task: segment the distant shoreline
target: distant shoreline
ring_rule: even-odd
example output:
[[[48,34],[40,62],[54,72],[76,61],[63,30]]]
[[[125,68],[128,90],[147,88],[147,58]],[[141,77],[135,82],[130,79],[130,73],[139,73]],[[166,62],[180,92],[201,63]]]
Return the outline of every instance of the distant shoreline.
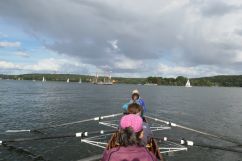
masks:
[[[0,74],[0,80],[2,79],[21,80],[28,80],[41,81],[44,76],[47,81],[65,81],[68,79],[72,82],[78,82],[81,78],[82,82],[91,83],[95,78],[95,76],[86,75],[70,74],[41,74],[37,73],[39,74],[30,74],[12,75]],[[112,80],[116,82],[118,84],[138,84],[142,85],[147,84],[152,85],[152,84],[156,85],[173,86],[185,86],[186,82],[188,78],[181,76],[177,76],[179,77],[173,78],[154,77],[140,78],[133,78],[117,77],[113,77]],[[242,87],[242,75],[221,75],[217,76],[205,77],[194,78],[190,78],[191,85],[194,86],[205,86],[212,87],[210,86],[227,87]],[[106,77],[100,76],[98,79],[102,80]]]

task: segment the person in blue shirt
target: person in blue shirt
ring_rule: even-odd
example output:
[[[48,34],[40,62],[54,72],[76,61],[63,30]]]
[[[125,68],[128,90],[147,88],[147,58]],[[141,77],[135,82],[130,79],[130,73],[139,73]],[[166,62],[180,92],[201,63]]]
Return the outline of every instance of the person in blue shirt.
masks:
[[[142,115],[141,115],[143,118],[143,115],[147,110],[144,100],[140,97],[139,91],[136,89],[132,91],[131,100],[127,103],[125,103],[122,107],[122,108],[124,111],[125,113],[128,109],[129,104],[135,103],[139,104],[142,108]]]

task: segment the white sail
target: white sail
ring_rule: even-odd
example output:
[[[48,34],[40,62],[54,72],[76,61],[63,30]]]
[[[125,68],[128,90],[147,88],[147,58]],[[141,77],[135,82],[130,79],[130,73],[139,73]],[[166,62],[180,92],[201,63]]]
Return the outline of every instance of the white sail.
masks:
[[[189,78],[186,83],[185,87],[192,87],[190,83]]]
[[[44,76],[43,75],[42,82],[45,82],[46,80]]]
[[[70,81],[68,77],[67,82],[68,84]]]
[[[82,83],[82,79],[80,77],[79,83]]]

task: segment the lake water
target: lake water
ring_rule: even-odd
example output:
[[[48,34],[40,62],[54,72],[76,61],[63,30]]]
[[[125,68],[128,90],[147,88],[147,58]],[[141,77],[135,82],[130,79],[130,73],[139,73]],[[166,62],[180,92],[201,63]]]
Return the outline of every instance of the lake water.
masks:
[[[179,87],[156,86],[123,85],[103,86],[99,85],[57,82],[40,82],[24,81],[0,80],[0,133],[10,129],[31,129],[48,126],[48,125],[76,121],[97,116],[117,113],[121,112],[120,106],[129,100],[130,92],[137,87],[145,100],[149,113],[157,117],[165,118],[174,122],[194,128],[202,129],[206,131],[234,138],[242,141],[242,88],[195,87],[191,88]],[[14,146],[28,150],[34,154],[43,156],[46,160],[57,161],[73,161],[93,155],[102,153],[101,149],[82,143],[76,138],[62,139],[39,141],[15,143]],[[174,156],[166,156],[167,160],[172,161],[241,161],[242,154],[194,147],[185,152],[179,152],[174,154]],[[191,140],[208,144],[211,143],[223,146],[228,143],[206,137],[187,131],[176,129],[166,134],[180,139],[184,137]],[[45,132],[52,135],[72,133],[85,130],[96,130],[96,125],[86,123],[46,130]],[[13,150],[11,151],[4,147],[0,147],[0,161],[26,161],[31,160],[29,156]],[[32,137],[40,134],[1,134],[0,140],[11,138],[26,137]],[[167,133],[161,132],[163,136]]]

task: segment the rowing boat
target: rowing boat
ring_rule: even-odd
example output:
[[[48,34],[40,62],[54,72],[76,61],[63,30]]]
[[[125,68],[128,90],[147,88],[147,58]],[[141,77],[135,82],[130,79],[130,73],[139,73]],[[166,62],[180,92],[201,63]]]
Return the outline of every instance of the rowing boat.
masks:
[[[157,158],[162,159],[161,154],[172,153],[182,151],[187,151],[189,147],[197,146],[197,147],[214,149],[233,152],[238,153],[242,153],[242,150],[237,148],[242,145],[241,141],[228,137],[206,132],[202,130],[195,129],[175,123],[149,115],[145,115],[148,123],[149,121],[150,128],[154,134],[154,137],[149,140],[149,144],[147,146],[148,149],[155,154]],[[10,133],[33,133],[39,137],[27,138],[20,138],[5,140],[0,140],[0,146],[6,146],[10,143],[29,141],[36,140],[44,140],[51,139],[68,138],[75,137],[81,139],[81,143],[85,143],[94,146],[105,149],[105,148],[109,149],[117,146],[115,143],[115,137],[117,137],[117,130],[119,126],[120,117],[124,114],[120,113],[115,114],[100,116],[78,121],[59,124],[55,125],[51,125],[46,127],[31,129],[9,130],[5,131],[5,134]],[[155,135],[159,131],[172,130],[170,129],[177,128],[196,133],[200,134],[204,136],[213,138],[225,141],[232,144],[236,148],[221,146],[201,144],[201,143],[190,141],[186,139],[180,139],[182,140],[172,138],[162,135]],[[44,131],[51,128],[55,128],[74,125],[75,124],[87,123],[89,122],[96,122],[100,125],[107,128],[105,130],[91,131],[82,131],[71,134],[65,135],[57,135],[45,136]],[[85,158],[85,160],[95,160],[101,156],[93,154],[89,159]]]

